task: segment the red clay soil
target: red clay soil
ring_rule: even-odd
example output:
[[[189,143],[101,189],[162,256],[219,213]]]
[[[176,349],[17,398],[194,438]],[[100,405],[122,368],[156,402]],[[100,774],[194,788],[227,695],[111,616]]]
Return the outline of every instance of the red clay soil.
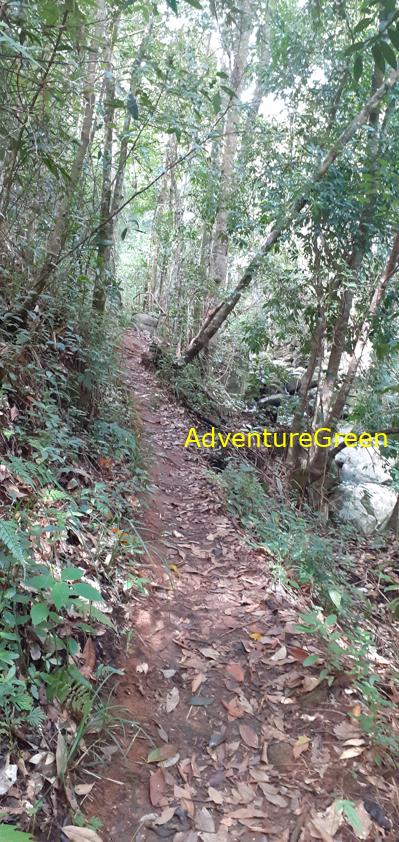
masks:
[[[309,653],[318,652],[310,638],[296,634],[294,626],[303,605],[291,599],[271,574],[266,555],[249,547],[239,526],[228,517],[215,481],[208,473],[201,453],[182,447],[192,420],[168,395],[154,373],[141,365],[142,344],[135,333],[127,335],[123,357],[127,376],[141,422],[141,443],[152,485],[141,523],[141,533],[147,544],[152,580],[149,597],[132,601],[131,620],[133,636],[128,655],[122,653],[119,666],[125,671],[115,699],[140,726],[124,757],[115,753],[94,792],[88,813],[102,819],[101,837],[104,842],[145,842],[166,839],[176,842],[306,842],[316,839],[340,842],[358,839],[399,840],[399,799],[393,776],[373,766],[370,749],[356,722],[360,707],[355,691],[339,680],[330,687],[318,677],[324,662],[306,668],[302,663]],[[332,802],[344,798],[356,804],[356,833]]]

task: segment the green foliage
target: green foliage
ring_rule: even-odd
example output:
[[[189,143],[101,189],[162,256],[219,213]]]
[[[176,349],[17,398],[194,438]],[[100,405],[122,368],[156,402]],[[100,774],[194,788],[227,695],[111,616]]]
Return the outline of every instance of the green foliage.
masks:
[[[223,419],[241,407],[241,402],[227,391],[222,379],[211,375],[207,376],[201,369],[200,365],[194,365],[189,368],[176,369],[172,357],[165,356],[159,370],[161,375],[173,390],[179,400],[193,410],[206,417]]]
[[[12,825],[0,824],[0,842],[34,842],[33,837],[28,833],[23,832],[19,830]]]
[[[399,741],[392,733],[388,715],[395,705],[387,700],[382,681],[374,668],[373,653],[376,642],[368,627],[370,607],[361,590],[347,583],[354,564],[345,552],[345,534],[339,536],[324,526],[310,510],[301,513],[287,502],[271,495],[252,466],[232,459],[217,481],[223,489],[232,513],[240,518],[252,543],[265,549],[270,557],[270,566],[287,587],[295,589],[310,586],[313,601],[320,607],[301,616],[297,631],[322,638],[327,648],[327,667],[322,669],[321,678],[332,681],[335,673],[347,672],[367,706],[368,713],[360,718],[360,725],[375,745],[376,759],[399,758]]]
[[[363,713],[359,718],[359,724],[375,746],[375,759],[378,763],[383,760],[397,763],[399,756],[399,739],[392,731],[389,716],[395,709],[394,703],[387,699],[383,683],[373,664],[373,652],[376,645],[372,635],[365,627],[364,618],[360,617],[358,625],[354,625],[350,613],[347,617],[341,615],[339,621],[336,615],[325,616],[316,610],[302,615],[297,630],[304,634],[315,635],[323,640],[327,648],[327,667],[322,670],[321,678],[344,671],[350,675],[354,685],[367,707],[367,713]]]
[[[254,541],[264,547],[271,555],[277,573],[291,586],[296,588],[311,585],[317,597],[324,605],[336,608],[339,601],[341,609],[349,607],[350,593],[346,585],[346,571],[350,563],[345,551],[345,535],[340,540],[332,531],[328,531],[314,512],[305,508],[303,513],[298,512],[294,504],[270,494],[260,479],[259,474],[250,464],[231,459],[218,480],[225,492],[228,504],[234,514],[238,516]]]
[[[0,441],[7,499],[6,516],[0,523],[0,712],[9,736],[15,726],[41,729],[44,723],[43,696],[67,706],[79,722],[79,740],[99,708],[100,699],[91,682],[82,676],[78,669],[85,638],[102,626],[115,631],[110,615],[104,611],[103,583],[109,589],[117,563],[126,565],[125,577],[131,576],[131,587],[142,587],[134,559],[143,551],[130,520],[132,511],[127,499],[144,482],[135,434],[130,426],[121,426],[120,415],[129,420],[132,410],[115,368],[108,334],[80,332],[72,320],[76,315],[68,308],[69,326],[61,332],[57,345],[49,341],[45,324],[37,331],[34,344],[21,335],[19,346],[7,346],[3,357],[5,370],[0,398],[5,423]],[[93,544],[96,548],[96,583],[91,572],[86,582],[85,557],[93,558]],[[116,469],[116,475],[99,482],[100,459]],[[96,403],[96,389],[102,390],[102,415],[87,416],[87,396],[91,414]],[[83,366],[87,374],[85,382],[79,377]],[[19,406],[14,415],[9,406]],[[25,361],[19,362],[22,347]]]

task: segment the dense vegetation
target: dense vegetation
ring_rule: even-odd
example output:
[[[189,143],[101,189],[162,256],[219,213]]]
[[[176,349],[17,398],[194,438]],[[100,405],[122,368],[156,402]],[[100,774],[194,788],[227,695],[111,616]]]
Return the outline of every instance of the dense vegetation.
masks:
[[[59,712],[66,701],[80,723],[71,742],[54,726],[51,737],[57,744],[55,777],[67,784],[68,770],[84,734],[109,724],[99,689],[114,670],[94,663],[87,639],[113,627],[107,602],[144,585],[137,566],[142,546],[136,527],[136,493],[146,485],[129,397],[119,372],[119,341],[134,314],[142,313],[157,336],[160,374],[201,417],[222,425],[236,418],[298,432],[317,426],[388,431],[394,489],[398,481],[398,439],[399,91],[399,7],[395,0],[244,0],[224,2],[123,0],[5,0],[0,5],[1,176],[0,189],[1,332],[0,337],[1,486],[0,559],[0,685],[1,735],[9,752],[21,734],[39,734],[45,723],[43,697]],[[356,561],[342,546],[354,537],[320,522],[318,512],[327,513],[335,451],[295,449],[276,458],[283,477],[271,504],[265,493],[265,480],[276,467],[227,461],[220,483],[252,539],[272,553],[276,573],[293,589],[311,585],[318,603],[340,613],[349,627],[359,608],[351,582]],[[389,704],[374,684],[365,660],[373,632],[352,632],[348,659],[362,652],[355,678],[370,702],[371,718],[366,725],[384,751],[394,755],[398,747],[378,713]],[[395,563],[384,566],[382,557],[372,575],[395,593],[398,583]],[[259,398],[278,396],[274,415],[258,415]],[[323,635],[327,630],[315,612],[304,627]],[[333,664],[341,664],[338,643],[330,640]],[[379,610],[367,603],[363,614],[369,618]],[[291,391],[288,382],[297,367],[301,370]],[[399,605],[391,601],[392,623]]]

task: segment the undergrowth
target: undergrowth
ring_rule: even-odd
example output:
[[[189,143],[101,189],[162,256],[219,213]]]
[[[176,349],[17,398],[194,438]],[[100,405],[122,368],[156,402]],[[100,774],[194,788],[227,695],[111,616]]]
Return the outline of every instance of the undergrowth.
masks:
[[[110,374],[118,365],[106,330],[94,336],[69,326],[48,334],[44,323],[34,336],[22,331],[13,344],[2,344],[0,400],[0,510],[0,736],[12,758],[17,751],[21,734],[29,735],[30,744],[45,745],[57,754],[55,776],[63,783],[84,736],[103,730],[107,719],[101,689],[117,671],[112,665],[97,663],[96,643],[107,629],[116,632],[111,614],[126,590],[135,587],[145,591],[145,582],[137,568],[144,546],[136,530],[137,491],[145,484],[134,427],[133,409],[120,377]],[[57,735],[58,720],[68,727]],[[49,728],[49,709],[52,713],[53,728]]]
[[[174,358],[164,353],[160,360],[158,371],[161,377],[173,391],[178,400],[201,417],[205,416],[216,421],[225,419],[244,407],[239,399],[228,392],[222,378],[218,379],[214,372],[208,376],[198,360],[188,367],[180,368],[176,367]]]
[[[355,545],[353,533],[340,526],[339,531],[321,521],[315,512],[306,508],[299,511],[294,502],[269,493],[255,468],[242,460],[231,459],[223,472],[215,477],[225,493],[230,511],[240,519],[252,544],[265,549],[271,561],[271,568],[287,588],[309,593],[314,607],[300,618],[299,632],[323,638],[327,655],[327,667],[321,677],[333,680],[333,675],[343,671],[348,674],[364,701],[368,711],[359,718],[361,725],[374,744],[376,761],[399,762],[399,738],[390,724],[395,706],[386,690],[386,677],[377,669],[378,657],[376,658],[381,620],[381,605],[372,605],[364,589],[350,581],[356,579],[356,558],[347,551],[348,539]],[[390,679],[392,686],[399,687],[399,671],[395,666]],[[394,619],[388,603],[386,620],[388,628]],[[391,650],[389,655],[395,665],[395,653]],[[375,571],[376,580],[380,572]]]

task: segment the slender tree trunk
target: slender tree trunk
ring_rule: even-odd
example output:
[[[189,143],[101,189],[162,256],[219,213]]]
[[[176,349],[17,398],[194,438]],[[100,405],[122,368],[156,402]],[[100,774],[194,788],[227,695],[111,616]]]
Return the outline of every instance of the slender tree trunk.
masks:
[[[104,140],[102,162],[102,187],[100,209],[100,223],[98,233],[97,260],[97,267],[93,295],[93,308],[100,316],[104,313],[108,288],[110,281],[110,259],[113,241],[113,221],[110,217],[111,213],[112,183],[112,171],[115,103],[115,79],[112,62],[113,48],[117,32],[116,23],[111,33],[105,75],[104,120]]]
[[[33,109],[40,95],[44,89],[49,75],[57,55],[62,39],[66,22],[68,17],[68,11],[65,11],[54,45],[47,63],[32,98],[26,107],[26,114],[14,143],[13,149],[7,159],[7,167],[3,175],[2,187],[0,197],[0,233],[2,230],[7,214],[13,185],[18,168],[18,164],[22,147],[22,141],[25,133],[29,128]]]
[[[337,422],[341,414],[348,396],[362,358],[369,337],[372,321],[378,311],[389,281],[398,271],[399,251],[399,230],[395,237],[390,254],[383,272],[371,300],[366,318],[363,323],[358,334],[356,344],[350,359],[346,375],[340,388],[335,396],[329,413],[328,422],[330,426]]]
[[[234,164],[238,146],[238,130],[239,111],[237,106],[243,87],[245,72],[248,56],[251,20],[250,11],[250,0],[243,0],[240,11],[241,17],[231,76],[229,81],[229,85],[235,95],[232,99],[230,108],[227,112],[224,129],[225,137],[222,159],[218,208],[213,231],[210,273],[212,283],[218,287],[224,287],[227,279],[228,257],[228,219]]]
[[[336,393],[328,415],[322,424],[327,428],[333,429],[340,417],[360,364],[370,333],[372,322],[378,311],[390,280],[399,269],[399,232],[397,232],[387,261],[371,299],[367,314],[358,333],[356,344],[350,359],[346,375],[340,388]],[[302,478],[299,482],[303,487],[306,483],[311,491],[314,505],[320,505],[322,498],[322,488],[327,470],[327,465],[335,452],[327,449],[315,448],[312,454],[309,450],[306,468],[302,472]]]
[[[247,123],[247,131],[249,131],[258,114],[263,98],[266,92],[265,87],[265,72],[270,60],[270,46],[269,27],[267,23],[262,23],[258,30],[257,37],[259,44],[259,57],[256,75],[255,90],[249,107]]]
[[[152,264],[148,266],[148,288],[150,293],[156,297],[160,295],[161,287],[159,280],[159,267],[162,262],[162,287],[164,278],[164,262],[161,255],[162,249],[162,224],[166,202],[168,197],[168,185],[170,164],[172,160],[174,142],[171,136],[166,147],[165,162],[165,174],[163,175],[157,199],[156,206],[152,222],[150,256],[151,254]]]
[[[369,194],[362,211],[351,256],[348,262],[348,267],[353,280],[357,277],[365,256],[370,239],[369,231],[375,208],[375,201],[378,189],[377,170],[377,161],[380,145],[380,140],[378,132],[381,101],[370,113],[368,122],[370,127],[368,139],[368,175],[370,179]],[[354,299],[353,289],[344,288],[341,300],[341,310],[334,327],[332,345],[328,363],[327,370],[320,397],[320,420],[323,424],[323,419],[328,416],[342,358],[346,347],[349,323]],[[375,65],[372,82],[372,95],[382,85],[383,75],[380,69]],[[345,278],[342,284],[345,288]]]
[[[179,365],[185,365],[193,361],[219,329],[236,306],[239,301],[244,290],[249,287],[255,274],[259,267],[285,231],[302,218],[301,212],[309,201],[311,188],[321,180],[326,174],[343,149],[353,137],[359,128],[367,122],[372,111],[376,109],[384,96],[395,84],[399,78],[399,69],[392,71],[387,79],[370,98],[364,107],[348,125],[341,134],[336,142],[330,149],[321,163],[315,170],[313,175],[308,184],[304,195],[293,203],[280,222],[274,224],[261,248],[248,265],[234,290],[222,301],[218,304],[208,316],[197,335],[193,339],[182,358],[178,360]]]
[[[123,190],[124,180],[128,155],[130,132],[132,117],[131,111],[127,107],[125,115],[114,182],[111,206],[111,214],[114,214],[122,202],[123,198]],[[139,80],[141,66],[146,54],[151,36],[153,27],[153,19],[149,23],[136,57],[133,63],[130,79],[129,92],[130,96],[135,97],[137,85]]]
[[[89,144],[94,113],[95,101],[95,83],[100,51],[103,37],[103,28],[104,12],[102,0],[99,1],[97,9],[97,17],[93,39],[89,51],[89,58],[87,64],[87,74],[83,92],[84,108],[80,134],[79,145],[70,172],[64,195],[59,199],[54,222],[47,243],[46,255],[42,264],[36,271],[33,281],[32,288],[20,306],[13,313],[9,314],[8,321],[12,329],[26,322],[28,314],[35,306],[53,274],[67,237],[70,211],[75,191],[82,173],[83,166]]]

